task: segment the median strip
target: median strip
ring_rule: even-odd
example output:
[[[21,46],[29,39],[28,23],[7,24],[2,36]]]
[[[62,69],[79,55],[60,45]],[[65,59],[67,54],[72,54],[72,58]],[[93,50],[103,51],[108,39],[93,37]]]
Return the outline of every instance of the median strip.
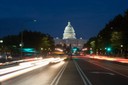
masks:
[[[84,85],[92,85],[92,84],[85,74],[84,73],[80,67],[76,62],[74,59],[74,63],[77,69],[77,70],[79,73],[84,83]]]
[[[68,63],[66,63],[61,69],[54,79],[51,83],[50,85],[58,85],[58,83],[62,75],[66,68]]]

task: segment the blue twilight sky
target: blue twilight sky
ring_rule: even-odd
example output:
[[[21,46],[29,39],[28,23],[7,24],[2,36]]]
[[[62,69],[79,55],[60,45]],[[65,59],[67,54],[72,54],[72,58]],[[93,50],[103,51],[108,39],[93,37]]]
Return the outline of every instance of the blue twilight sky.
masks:
[[[85,39],[89,39],[89,38],[97,35],[100,30],[104,28],[105,25],[117,15],[119,14],[123,14],[128,8],[128,0],[0,0],[0,37],[12,34],[18,34],[22,29],[26,29],[34,31],[39,31],[45,33],[47,33],[54,37],[58,37],[62,38],[64,29],[67,24],[68,21],[70,21],[76,32],[76,37],[78,38],[82,37]],[[31,21],[35,19],[38,20],[35,22]]]

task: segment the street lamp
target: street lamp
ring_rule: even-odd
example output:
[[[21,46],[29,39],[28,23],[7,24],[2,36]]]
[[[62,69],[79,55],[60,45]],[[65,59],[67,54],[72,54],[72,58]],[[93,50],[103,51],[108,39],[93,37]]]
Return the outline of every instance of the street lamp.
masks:
[[[3,44],[3,40],[0,40],[1,48],[4,46],[1,44]]]
[[[3,40],[0,40],[0,43],[3,43]]]
[[[1,49],[0,50],[2,50],[3,45],[2,47],[3,40],[0,40],[1,47],[0,45]]]
[[[120,45],[121,49],[121,54],[122,56],[123,51],[122,47],[123,49],[123,45]]]
[[[21,41],[19,42],[22,42],[18,45],[21,47],[21,60],[23,55],[22,53],[22,49],[24,45],[24,38],[23,37],[24,33],[23,35],[24,30],[22,28],[21,33]],[[24,25],[25,23],[32,22],[37,22],[37,20],[33,19],[35,20],[29,20],[28,22],[28,20],[22,24]]]

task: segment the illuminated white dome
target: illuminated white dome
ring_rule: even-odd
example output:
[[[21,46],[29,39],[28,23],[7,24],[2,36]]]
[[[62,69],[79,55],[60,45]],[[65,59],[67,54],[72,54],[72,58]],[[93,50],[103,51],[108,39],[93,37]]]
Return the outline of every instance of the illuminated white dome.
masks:
[[[74,28],[72,27],[70,22],[68,22],[68,24],[65,28],[63,35],[63,39],[76,39],[75,34]]]

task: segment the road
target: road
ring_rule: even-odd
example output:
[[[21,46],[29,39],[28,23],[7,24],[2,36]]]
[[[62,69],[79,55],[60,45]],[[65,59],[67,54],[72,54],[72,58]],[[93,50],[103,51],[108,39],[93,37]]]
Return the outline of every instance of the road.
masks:
[[[104,61],[92,59],[84,58],[79,58],[77,61],[77,62],[86,76],[88,78],[84,80],[88,81],[87,80],[87,79],[92,83],[87,85],[128,85],[128,65],[124,64],[126,65],[122,64],[108,61]]]
[[[58,63],[49,64],[40,68],[37,69],[21,75],[11,79],[7,80],[3,82],[2,81],[2,85],[128,85],[128,64],[123,64],[117,63],[110,61],[99,60],[87,58],[86,57],[82,57],[76,56],[78,57],[75,57],[71,60],[67,61],[63,61]]]

